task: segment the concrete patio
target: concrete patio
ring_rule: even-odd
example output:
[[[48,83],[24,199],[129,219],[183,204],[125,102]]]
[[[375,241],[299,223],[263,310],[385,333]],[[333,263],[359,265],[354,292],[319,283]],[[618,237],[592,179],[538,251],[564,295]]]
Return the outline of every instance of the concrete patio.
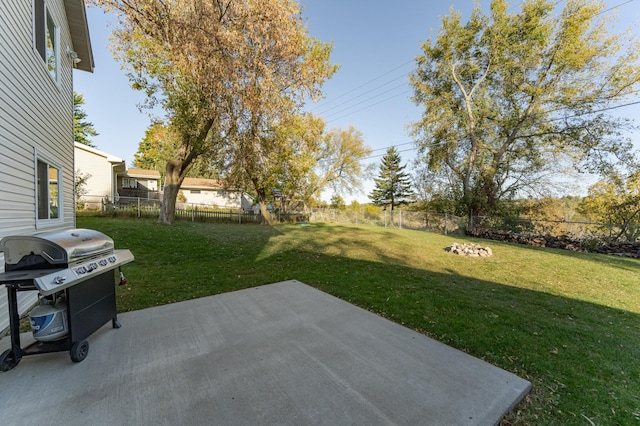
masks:
[[[89,337],[90,351],[83,363],[72,363],[67,352],[25,357],[15,369],[0,374],[0,416],[3,425],[35,424],[40,425],[422,425],[494,425],[530,391],[530,383],[512,374],[297,281],[288,281],[220,295],[120,314],[121,329],[112,329],[110,323]],[[0,340],[1,352],[9,346],[9,338]]]

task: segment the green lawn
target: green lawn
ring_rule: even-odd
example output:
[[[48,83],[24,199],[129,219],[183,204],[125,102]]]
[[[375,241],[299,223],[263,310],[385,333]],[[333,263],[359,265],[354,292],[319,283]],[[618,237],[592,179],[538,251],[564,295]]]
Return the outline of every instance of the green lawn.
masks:
[[[503,423],[508,424],[565,425],[640,425],[640,260],[531,247],[413,231],[329,224],[261,226],[255,225],[224,225],[182,222],[167,227],[150,220],[78,217],[78,227],[95,228],[114,238],[117,248],[130,248],[137,260],[123,268],[130,284],[118,288],[119,310],[128,311],[290,279],[298,280],[402,324],[532,381],[533,391]],[[493,248],[493,258],[464,258],[446,252],[443,248],[455,242],[476,242]]]

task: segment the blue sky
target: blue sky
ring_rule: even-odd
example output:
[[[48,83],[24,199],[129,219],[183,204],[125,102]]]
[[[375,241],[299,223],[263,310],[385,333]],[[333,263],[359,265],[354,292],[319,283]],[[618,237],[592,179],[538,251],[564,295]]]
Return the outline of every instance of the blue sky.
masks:
[[[420,117],[420,109],[410,101],[411,91],[406,78],[414,66],[414,59],[420,52],[421,43],[437,33],[441,17],[448,15],[451,7],[461,11],[465,20],[469,15],[475,0],[444,1],[440,0],[402,0],[395,2],[372,0],[303,0],[302,4],[310,34],[320,40],[333,42],[332,62],[341,65],[340,71],[324,85],[325,98],[307,108],[325,118],[329,128],[354,126],[363,133],[365,143],[374,150],[373,155],[383,155],[386,148],[392,145],[397,147],[405,163],[411,162],[415,153],[406,126]],[[85,97],[84,109],[99,134],[93,141],[99,149],[123,158],[130,164],[150,122],[147,111],[139,111],[137,105],[144,101],[144,94],[131,89],[125,74],[110,52],[108,38],[116,19],[91,6],[87,11],[95,64],[94,74],[74,70],[74,89]],[[607,7],[618,6],[619,28],[635,28],[635,33],[640,34],[640,0],[606,0]],[[365,203],[372,188],[372,182],[365,182],[363,193],[351,195],[343,194],[347,202],[354,199]],[[637,105],[615,111],[621,115],[634,118],[640,126],[640,109]],[[640,149],[640,132],[631,136]],[[379,164],[381,157],[373,157],[368,162]],[[512,10],[517,10],[521,2],[517,0],[513,2]],[[482,7],[487,7],[490,0],[481,0]],[[562,6],[565,1],[560,0],[558,6]]]

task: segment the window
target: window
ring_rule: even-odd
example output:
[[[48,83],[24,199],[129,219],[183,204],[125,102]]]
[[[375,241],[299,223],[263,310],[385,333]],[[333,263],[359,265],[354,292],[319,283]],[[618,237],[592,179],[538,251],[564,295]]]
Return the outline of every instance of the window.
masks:
[[[37,216],[38,220],[56,219],[60,219],[61,197],[60,184],[61,180],[61,169],[39,159],[37,161],[37,189],[36,193],[37,199]]]
[[[122,181],[122,188],[129,188],[136,189],[138,185],[137,180],[132,178],[123,178]]]
[[[35,47],[42,58],[49,72],[54,79],[58,82],[59,56],[59,30],[47,6],[45,0],[34,0],[34,41]]]

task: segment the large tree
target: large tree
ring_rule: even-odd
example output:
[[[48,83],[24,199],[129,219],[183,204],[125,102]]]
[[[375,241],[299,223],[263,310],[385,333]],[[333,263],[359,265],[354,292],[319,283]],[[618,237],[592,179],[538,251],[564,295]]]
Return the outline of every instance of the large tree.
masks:
[[[578,208],[579,212],[583,214],[592,220],[602,223],[610,232],[611,239],[615,241],[619,240],[634,241],[640,239],[640,169],[626,175],[612,174],[605,179],[596,183],[589,188],[587,197],[583,199]]]
[[[85,103],[82,93],[73,92],[73,99],[74,123],[74,141],[95,148],[95,146],[91,140],[91,138],[97,136],[98,132],[95,129],[93,123],[86,120],[87,116],[86,112],[81,108]]]
[[[406,165],[402,165],[400,155],[395,147],[390,147],[383,157],[380,165],[378,177],[374,179],[375,183],[375,187],[369,197],[375,205],[385,207],[389,206],[391,211],[391,218],[393,222],[393,212],[395,207],[407,203],[412,200],[413,195],[410,176],[405,171]]]
[[[148,106],[161,105],[167,113],[172,127],[179,136],[179,144],[175,158],[168,161],[166,167],[163,202],[159,221],[167,223],[173,222],[176,199],[180,185],[197,157],[204,155],[214,159],[222,152],[237,159],[234,164],[245,169],[248,182],[253,184],[265,213],[266,190],[261,175],[261,161],[267,153],[272,128],[283,116],[295,112],[304,99],[318,97],[320,85],[336,70],[328,62],[331,46],[308,37],[298,4],[288,0],[207,1],[195,0],[91,0],[118,15],[120,27],[114,34],[113,48],[117,57],[127,66],[132,86],[148,93]]]
[[[259,162],[260,167],[254,175],[259,176],[266,198],[270,197],[273,188],[280,189],[284,197],[284,205],[292,209],[304,209],[324,191],[329,189],[350,193],[360,188],[363,177],[369,172],[360,162],[370,154],[371,149],[365,144],[361,133],[351,126],[346,130],[337,128],[325,131],[325,121],[308,113],[284,116],[269,132],[264,132],[260,141],[263,154]],[[227,182],[244,182],[249,176],[246,171],[254,168],[247,162],[237,158],[237,151],[225,158],[225,163],[218,166]],[[244,167],[237,166],[245,163]]]
[[[335,192],[351,194],[362,188],[362,180],[370,174],[368,168],[362,165],[362,160],[369,156],[372,149],[366,145],[361,132],[351,126],[347,129],[335,128],[315,136],[312,143],[307,145],[306,151],[297,155],[298,160],[309,167],[290,168],[282,176],[287,180],[281,184],[291,198],[300,200],[305,208],[315,199],[319,198],[323,191],[330,190]],[[321,126],[324,130],[324,122]]]
[[[164,179],[167,162],[176,158],[180,145],[179,135],[168,125],[160,121],[154,121],[147,129],[143,138],[139,143],[138,150],[134,155],[134,165],[140,168],[150,170],[156,170],[160,172],[162,178]],[[219,174],[209,156],[202,155],[193,161],[193,164],[187,173],[187,177],[195,177],[217,179]]]
[[[553,9],[555,3],[547,0],[524,0],[519,13],[508,13],[509,5],[505,0],[492,0],[488,16],[477,5],[467,23],[461,22],[461,13],[454,11],[444,17],[437,37],[424,43],[411,82],[415,90],[414,101],[424,108],[422,119],[414,123],[413,130],[419,148],[430,168],[448,170],[454,174],[470,219],[474,215],[494,211],[499,200],[527,192],[534,194],[552,185],[556,176],[567,165],[593,172],[609,172],[611,164],[621,161],[630,150],[630,142],[622,139],[621,132],[630,122],[609,115],[607,109],[628,99],[636,90],[640,81],[639,46],[635,41],[608,32],[608,14],[603,13],[604,3],[583,0],[568,0],[564,9],[558,14]]]

